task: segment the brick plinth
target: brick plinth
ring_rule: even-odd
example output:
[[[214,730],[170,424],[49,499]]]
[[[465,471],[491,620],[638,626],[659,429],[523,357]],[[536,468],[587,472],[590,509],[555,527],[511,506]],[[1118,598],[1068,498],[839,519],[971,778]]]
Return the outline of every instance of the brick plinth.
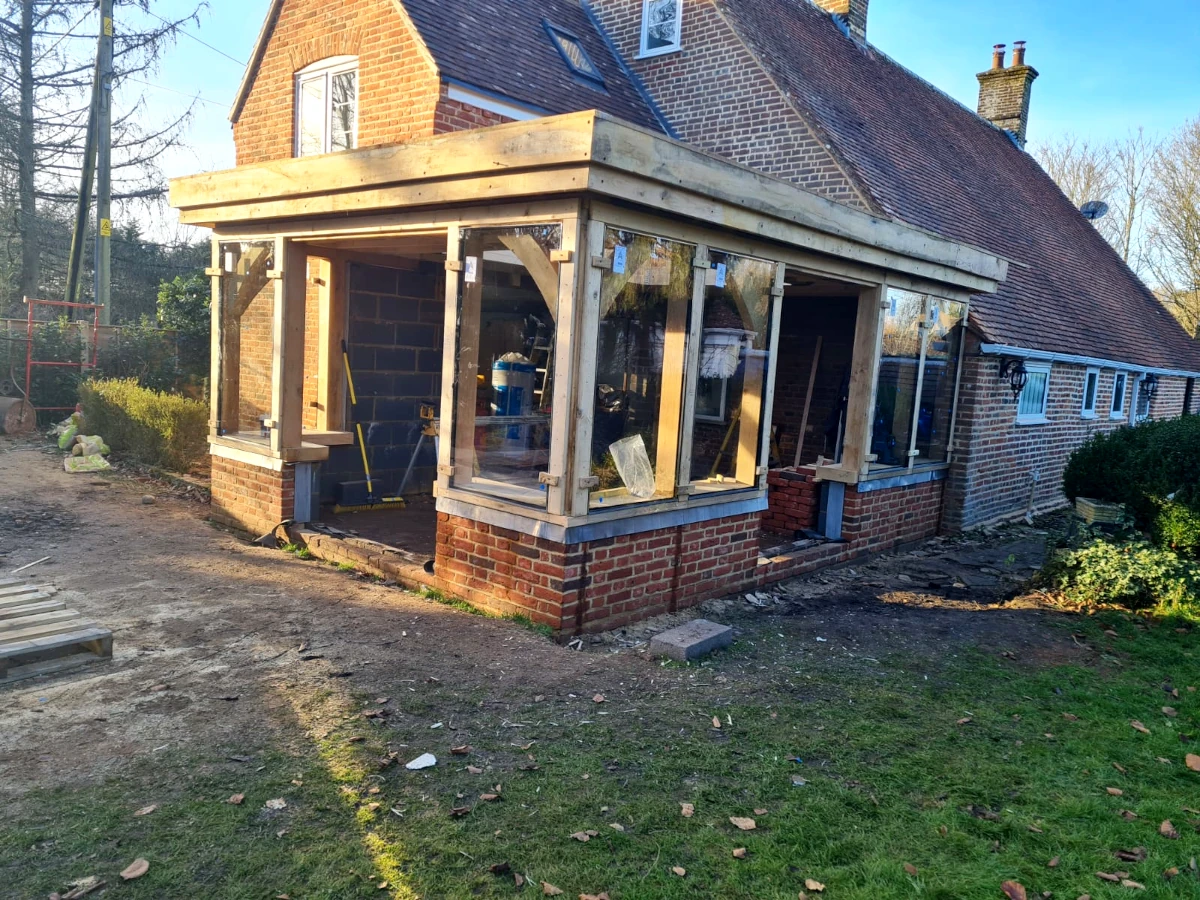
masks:
[[[771,470],[768,475],[768,510],[763,514],[762,527],[767,532],[791,537],[804,530],[813,530],[817,527],[820,487],[815,481],[815,470],[808,468]]]
[[[213,455],[211,481],[211,518],[216,522],[251,534],[263,534],[293,516],[295,504],[295,467],[288,465],[280,472]]]

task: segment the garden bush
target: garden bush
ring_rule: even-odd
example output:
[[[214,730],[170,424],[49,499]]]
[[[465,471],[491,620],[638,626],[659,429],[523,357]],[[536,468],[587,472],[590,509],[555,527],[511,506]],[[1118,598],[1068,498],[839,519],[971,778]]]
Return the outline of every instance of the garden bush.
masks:
[[[1161,613],[1200,612],[1200,563],[1143,540],[1127,540],[1096,537],[1078,548],[1061,551],[1043,571],[1042,579],[1062,592],[1068,600],[1085,606],[1116,605],[1132,609],[1153,609]]]
[[[1079,496],[1124,504],[1138,529],[1152,536],[1159,545],[1195,557],[1200,556],[1200,416],[1186,416],[1177,419],[1147,423],[1095,436],[1072,454],[1064,474],[1064,491],[1072,500]]]
[[[205,403],[185,397],[151,390],[140,386],[135,379],[92,380],[80,386],[79,394],[88,433],[101,435],[114,451],[132,460],[185,473],[207,453],[208,409]]]

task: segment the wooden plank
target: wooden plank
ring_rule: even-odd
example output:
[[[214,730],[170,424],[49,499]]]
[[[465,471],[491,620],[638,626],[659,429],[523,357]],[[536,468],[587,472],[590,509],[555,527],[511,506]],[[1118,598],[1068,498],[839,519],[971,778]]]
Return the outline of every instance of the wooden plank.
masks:
[[[690,493],[690,486],[693,482],[692,471],[693,440],[695,425],[695,403],[699,377],[699,359],[703,342],[703,325],[706,296],[706,276],[710,262],[710,258],[707,245],[701,244],[697,246],[693,266],[693,290],[691,300],[691,314],[685,362],[682,419],[683,425],[680,441],[677,480],[677,494],[684,500]]]
[[[54,593],[55,587],[48,585],[34,585],[23,582],[16,582],[5,587],[0,587],[0,598],[15,596],[24,593],[40,592],[49,593]]]
[[[109,630],[93,626],[63,632],[0,647],[0,683],[6,684],[26,678],[58,672],[86,663],[111,658],[113,638]]]
[[[756,481],[757,486],[764,491],[767,487],[767,478],[765,471],[770,465],[772,424],[779,359],[779,347],[783,298],[787,273],[786,264],[777,263],[770,307],[770,334],[768,356],[768,368],[763,406],[761,430],[762,434],[762,446],[760,452],[760,468],[765,472]]]
[[[555,264],[551,262],[547,254],[531,235],[525,234],[517,236],[501,236],[500,241],[518,258],[537,286],[553,319],[557,323],[557,309],[559,297],[559,282],[560,274]]]
[[[52,598],[54,592],[38,591],[40,592],[25,593],[4,598],[0,598],[0,609],[24,605]]]
[[[575,261],[582,258],[586,244],[586,219],[578,215],[563,219],[561,248],[571,252],[571,259],[558,263],[557,296],[555,300],[557,310],[554,340],[552,381],[550,386],[552,425],[548,473],[559,480],[557,487],[548,488],[547,511],[562,516],[569,513],[574,491],[569,479],[572,468],[572,449],[574,445],[574,393],[578,373],[575,363],[576,345],[580,332],[577,324],[582,303],[578,300],[584,287],[576,281],[582,281],[587,267],[577,265]]]
[[[695,299],[691,295],[685,300],[676,297],[669,300],[665,327],[661,385],[657,426],[655,476],[656,495],[676,496],[680,443],[686,375],[689,312]],[[693,287],[696,280],[693,268]]]
[[[875,402],[883,332],[884,303],[887,293],[887,285],[864,291],[860,296],[852,354],[850,386],[846,415],[846,431],[843,441],[842,468],[853,475],[855,481],[864,473],[872,439]]]
[[[283,276],[277,288],[274,327],[275,344],[272,365],[273,417],[277,425],[272,431],[272,449],[278,452],[301,449],[302,444],[304,351],[307,284],[307,251],[296,242],[279,239],[283,246],[281,255],[277,244],[277,257],[282,256]]]
[[[457,400],[454,411],[454,485],[458,487],[469,485],[474,477],[475,455],[475,423],[480,363],[481,308],[483,281],[482,237],[475,231],[465,242],[464,261],[475,258],[475,281],[467,282],[465,268],[461,276],[461,307],[458,311],[458,346],[454,356],[457,360],[454,378],[457,382]],[[448,272],[447,281],[452,282],[457,279]]]
[[[0,620],[4,620],[35,615],[67,608],[64,601],[48,599],[17,606],[0,607]]]
[[[811,405],[823,344],[823,335],[818,335],[806,393],[796,450],[794,458],[793,467],[799,467],[801,460],[803,447],[806,439],[807,425],[811,409]]]
[[[77,612],[65,618],[55,621],[50,621],[20,629],[6,630],[0,633],[0,656],[6,655],[6,645],[69,632],[91,626],[92,623],[82,620]]]
[[[81,615],[77,610],[69,609],[64,607],[51,611],[26,615],[16,618],[7,618],[0,620],[0,642],[8,640],[7,634],[29,628],[69,620],[81,620]]]
[[[439,411],[439,439],[436,444],[438,453],[438,477],[437,482],[439,494],[450,488],[451,482],[449,474],[453,460],[453,443],[452,424],[449,418],[455,408],[455,366],[457,359],[457,333],[459,284],[457,274],[448,269],[445,280],[443,355],[443,365]],[[457,264],[461,261],[462,246],[460,229],[452,224],[447,231],[447,267]]]
[[[590,499],[590,488],[580,486],[581,480],[591,477],[592,452],[597,376],[596,372],[599,316],[604,271],[592,265],[584,265],[579,280],[579,306],[574,357],[577,382],[574,394],[572,427],[573,435],[573,464],[570,470],[571,477],[569,512],[580,517],[588,515]],[[582,258],[590,260],[603,255],[606,226],[604,222],[589,217],[586,229],[586,243]]]

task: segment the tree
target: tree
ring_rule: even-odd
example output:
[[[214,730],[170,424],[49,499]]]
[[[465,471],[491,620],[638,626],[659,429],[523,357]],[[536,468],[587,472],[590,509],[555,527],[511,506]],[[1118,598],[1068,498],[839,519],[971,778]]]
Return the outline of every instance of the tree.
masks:
[[[93,78],[97,24],[93,0],[0,0],[0,192],[0,208],[7,214],[0,226],[0,239],[10,254],[18,255],[17,276],[0,299],[0,311],[19,303],[20,297],[44,295],[48,281],[45,270],[62,268],[67,253],[57,245],[78,195]],[[198,10],[169,22],[149,12],[150,0],[116,0],[113,97],[121,101],[113,123],[113,189],[119,220],[135,203],[160,201],[166,189],[155,162],[175,142],[188,115],[150,128],[142,127],[142,93],[129,90],[129,83],[145,79],[184,24],[196,21]]]
[[[1168,141],[1156,158],[1153,169],[1154,184],[1151,196],[1154,223],[1151,229],[1154,251],[1150,261],[1165,304],[1193,336],[1200,337],[1200,116],[1182,128]]]

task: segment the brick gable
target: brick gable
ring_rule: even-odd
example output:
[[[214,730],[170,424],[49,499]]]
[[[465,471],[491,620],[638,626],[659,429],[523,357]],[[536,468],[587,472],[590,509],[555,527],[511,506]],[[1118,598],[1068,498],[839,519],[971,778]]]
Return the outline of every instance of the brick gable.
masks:
[[[295,137],[295,72],[329,56],[352,55],[359,58],[359,108],[358,143],[360,147],[399,142],[433,135],[442,91],[437,70],[392,0],[343,0],[337,4],[308,0],[284,0],[264,33],[265,45],[233,128],[238,166],[293,156]]]
[[[684,3],[681,51],[639,60],[642,0],[595,0],[590,4],[608,34],[679,137],[693,145],[793,183],[829,199],[860,208],[871,208],[817,132],[807,123],[728,22],[714,1]]]

